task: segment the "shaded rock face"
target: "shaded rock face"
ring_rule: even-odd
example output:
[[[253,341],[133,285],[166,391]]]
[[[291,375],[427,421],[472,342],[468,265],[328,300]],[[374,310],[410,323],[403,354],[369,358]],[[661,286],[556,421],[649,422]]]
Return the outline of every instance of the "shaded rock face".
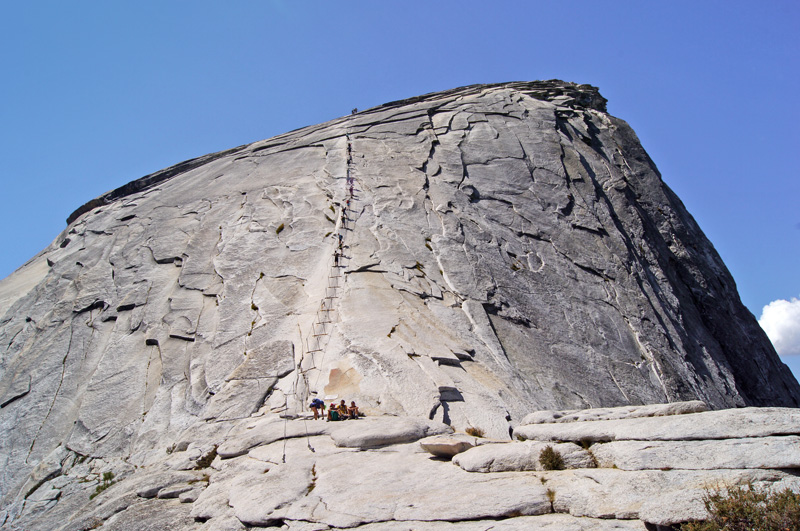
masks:
[[[458,430],[476,426],[492,437],[504,438],[531,411],[701,400],[713,407],[800,405],[800,387],[779,359],[751,314],[741,305],[730,273],[681,203],[666,186],[628,124],[605,113],[605,100],[590,86],[551,81],[465,87],[398,102],[174,166],[95,199],[70,216],[68,228],[46,249],[0,284],[0,492],[1,522],[27,515],[24,502],[42,484],[78,462],[146,467],[162,461],[165,450],[201,439],[205,448],[222,443],[220,432],[238,434],[224,444],[238,448],[252,416],[297,416],[312,396],[357,402],[366,415],[399,415],[449,425]],[[35,511],[49,511],[60,499],[41,495]],[[273,441],[281,439],[278,424],[269,430]]]

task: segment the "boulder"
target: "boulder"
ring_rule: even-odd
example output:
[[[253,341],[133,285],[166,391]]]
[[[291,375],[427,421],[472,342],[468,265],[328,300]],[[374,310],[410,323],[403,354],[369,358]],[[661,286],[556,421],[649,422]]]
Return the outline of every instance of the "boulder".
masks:
[[[330,435],[337,447],[362,448],[373,448],[390,445],[414,442],[425,437],[454,432],[451,427],[438,422],[423,420],[407,417],[369,417],[346,421],[331,428]]]
[[[595,462],[590,453],[574,443],[564,443],[552,445],[546,443],[534,441],[512,442],[485,445],[473,448],[459,454],[453,458],[453,463],[469,472],[492,472],[545,470],[540,461],[540,453],[549,445],[562,456],[565,468],[588,468],[596,466]]]
[[[327,433],[331,430],[330,423],[309,421],[294,419],[281,419],[277,417],[267,417],[248,427],[233,433],[218,447],[217,452],[219,456],[225,459],[246,454],[250,449],[261,445],[265,445],[285,438],[308,437]]]
[[[428,453],[407,453],[384,450],[335,454],[316,461],[316,475],[315,488],[291,508],[284,509],[282,514],[294,519],[319,521],[334,527],[350,527],[364,523],[393,520],[448,521],[490,519],[500,519],[513,516],[543,514],[551,511],[544,487],[538,479],[528,478],[522,480],[512,475],[470,474],[446,461],[432,460]],[[442,495],[455,487],[470,494],[466,496]]]
[[[419,441],[420,447],[427,452],[437,457],[449,459],[458,454],[476,446],[477,444],[476,437],[465,434],[454,433],[449,435],[437,435],[424,438]]]

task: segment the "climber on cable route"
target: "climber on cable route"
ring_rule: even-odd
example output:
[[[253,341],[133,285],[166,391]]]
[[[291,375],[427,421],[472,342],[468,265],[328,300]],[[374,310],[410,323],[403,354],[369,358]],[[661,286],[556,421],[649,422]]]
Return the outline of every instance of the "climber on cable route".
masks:
[[[324,416],[325,405],[323,401],[318,398],[314,398],[310,404],[310,408],[313,412],[315,421],[322,416]]]

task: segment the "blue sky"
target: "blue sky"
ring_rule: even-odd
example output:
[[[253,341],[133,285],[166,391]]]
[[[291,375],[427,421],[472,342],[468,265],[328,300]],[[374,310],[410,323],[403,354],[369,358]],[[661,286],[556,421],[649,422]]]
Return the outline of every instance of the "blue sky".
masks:
[[[293,0],[88,2],[6,2],[0,18],[0,146],[2,187],[0,277],[5,277],[48,244],[65,228],[65,218],[82,203],[131,180],[186,159],[257,140],[393,100],[474,83],[557,78],[596,85],[609,101],[609,112],[630,122],[667,182],[693,214],[732,272],[744,302],[758,318],[767,303],[800,297],[800,180],[796,176],[800,115],[800,3],[793,1],[617,1],[395,0],[334,2]],[[800,337],[800,322],[784,313],[786,337]],[[800,356],[783,357],[800,375]]]

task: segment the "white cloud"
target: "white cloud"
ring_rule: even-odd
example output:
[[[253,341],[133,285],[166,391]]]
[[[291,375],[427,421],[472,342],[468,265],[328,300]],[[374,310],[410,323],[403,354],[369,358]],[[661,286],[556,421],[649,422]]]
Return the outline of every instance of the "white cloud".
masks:
[[[777,300],[770,303],[762,309],[762,314],[758,322],[766,333],[773,344],[777,352],[782,356],[800,355],[800,299],[793,298],[789,301],[785,300]]]

